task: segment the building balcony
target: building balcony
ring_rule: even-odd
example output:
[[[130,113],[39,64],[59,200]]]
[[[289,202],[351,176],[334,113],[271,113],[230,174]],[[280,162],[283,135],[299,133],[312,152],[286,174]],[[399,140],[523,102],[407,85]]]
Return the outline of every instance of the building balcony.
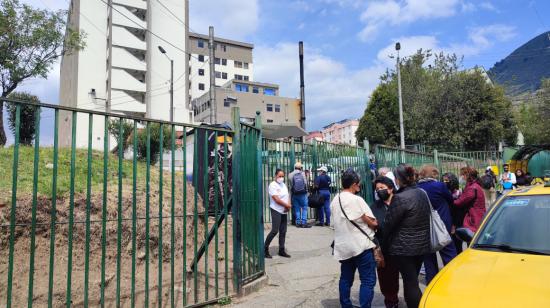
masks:
[[[132,28],[141,29],[147,28],[147,23],[143,20],[134,14],[131,10],[124,6],[118,5],[113,5],[114,10],[113,11],[113,25],[115,25]]]
[[[144,10],[148,9],[147,8],[147,2],[144,0],[113,0],[113,4],[119,4],[124,6],[136,8]]]
[[[146,113],[146,106],[143,100],[144,94],[140,94],[133,92],[128,92],[116,89],[112,90],[111,108],[113,112],[120,112],[118,111],[137,113]]]
[[[137,77],[136,74],[133,74],[128,71],[124,69],[114,67],[112,68],[111,83],[111,88],[116,89],[132,91],[139,92],[146,92],[146,84],[144,79],[145,75],[144,73],[141,77]],[[144,78],[142,80],[137,78]]]
[[[139,30],[132,29],[132,30],[125,27],[113,26],[112,44],[116,46],[126,47],[141,50],[146,50],[146,43],[145,39],[140,39],[136,34],[131,32],[134,31],[139,32]]]
[[[146,62],[138,58],[135,54],[131,52],[127,49],[119,47],[112,47],[112,66],[114,67],[133,70],[142,71],[146,71]]]

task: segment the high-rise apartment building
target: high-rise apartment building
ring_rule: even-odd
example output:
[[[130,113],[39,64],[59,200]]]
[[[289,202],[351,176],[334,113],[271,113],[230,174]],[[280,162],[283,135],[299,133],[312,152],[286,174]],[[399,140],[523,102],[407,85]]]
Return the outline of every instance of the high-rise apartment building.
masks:
[[[337,122],[332,123],[324,127],[322,131],[323,139],[328,142],[343,144],[356,145],[358,144],[355,134],[357,130],[360,122],[356,119],[344,119],[344,120]]]
[[[161,120],[170,120],[170,57],[174,62],[174,121],[188,123],[193,121],[189,106],[187,75],[189,62],[187,53],[188,23],[188,0],[153,1],[137,0],[72,0],[69,7],[68,26],[77,31],[84,32],[86,46],[83,50],[64,56],[61,63],[60,101],[61,105]],[[100,118],[94,121],[93,148],[102,148],[103,125]],[[77,119],[77,132],[87,132],[87,117],[83,115]],[[77,146],[87,146],[87,133],[77,136]],[[70,130],[63,130],[69,132],[60,136],[62,144],[66,144],[70,138]],[[163,54],[159,49],[159,45],[167,53]],[[69,117],[65,116],[64,122],[68,122]]]
[[[253,44],[215,37],[215,86],[221,86],[233,79],[237,81],[253,81]],[[191,56],[189,56],[190,95],[192,99],[198,98],[209,91],[210,83],[209,46],[209,36],[195,33],[189,33],[189,49]]]

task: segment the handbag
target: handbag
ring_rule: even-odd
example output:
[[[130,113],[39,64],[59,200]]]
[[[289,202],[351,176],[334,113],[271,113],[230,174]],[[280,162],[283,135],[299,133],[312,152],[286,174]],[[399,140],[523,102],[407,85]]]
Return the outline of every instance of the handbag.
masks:
[[[445,225],[438,213],[433,207],[426,191],[421,189],[424,193],[429,203],[431,212],[430,217],[430,240],[432,252],[440,251],[441,250],[452,242],[451,236],[447,230]]]
[[[322,207],[325,201],[325,198],[320,194],[318,190],[315,190],[313,193],[308,196],[308,207],[316,209]]]
[[[338,194],[339,204],[342,212],[348,221],[363,233],[371,242],[375,244],[375,248],[373,250],[374,258],[378,268],[383,268],[385,265],[384,257],[380,246],[377,240],[376,240],[372,238],[354,221],[349,219],[347,215],[343,209],[340,197],[340,194]],[[333,244],[334,246],[334,241]]]

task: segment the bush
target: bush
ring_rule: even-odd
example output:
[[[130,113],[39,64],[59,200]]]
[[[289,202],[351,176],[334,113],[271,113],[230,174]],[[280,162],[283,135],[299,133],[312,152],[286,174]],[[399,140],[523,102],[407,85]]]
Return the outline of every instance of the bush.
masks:
[[[156,123],[150,123],[150,163],[153,165],[157,163],[159,159],[160,145],[160,124]],[[138,158],[141,160],[147,160],[147,129],[145,128],[138,133]],[[171,131],[168,126],[164,125],[163,128],[163,146],[164,150],[168,150],[170,146]]]
[[[36,106],[33,105],[21,104],[19,133],[19,138],[20,144],[31,146],[35,138]],[[25,92],[15,92],[8,96],[11,99],[39,104],[40,102],[38,97]],[[6,106],[8,114],[8,119],[10,131],[15,135],[16,125],[15,126],[16,118],[16,104],[8,103]]]
[[[131,122],[127,120],[122,120],[122,140],[123,144],[122,144],[124,153],[128,149],[129,145],[129,139],[131,134],[133,130],[133,126]],[[119,124],[120,120],[114,119],[109,121],[108,129],[110,134],[115,138],[117,143],[117,147],[112,152],[117,152],[120,145],[118,144],[120,135]]]

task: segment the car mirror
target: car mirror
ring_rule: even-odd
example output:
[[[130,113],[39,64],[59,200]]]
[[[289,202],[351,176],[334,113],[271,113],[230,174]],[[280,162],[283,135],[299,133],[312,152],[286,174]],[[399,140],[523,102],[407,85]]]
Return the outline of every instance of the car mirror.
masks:
[[[466,228],[459,228],[457,229],[456,230],[456,236],[463,241],[469,243],[473,238],[474,234],[470,229]]]

